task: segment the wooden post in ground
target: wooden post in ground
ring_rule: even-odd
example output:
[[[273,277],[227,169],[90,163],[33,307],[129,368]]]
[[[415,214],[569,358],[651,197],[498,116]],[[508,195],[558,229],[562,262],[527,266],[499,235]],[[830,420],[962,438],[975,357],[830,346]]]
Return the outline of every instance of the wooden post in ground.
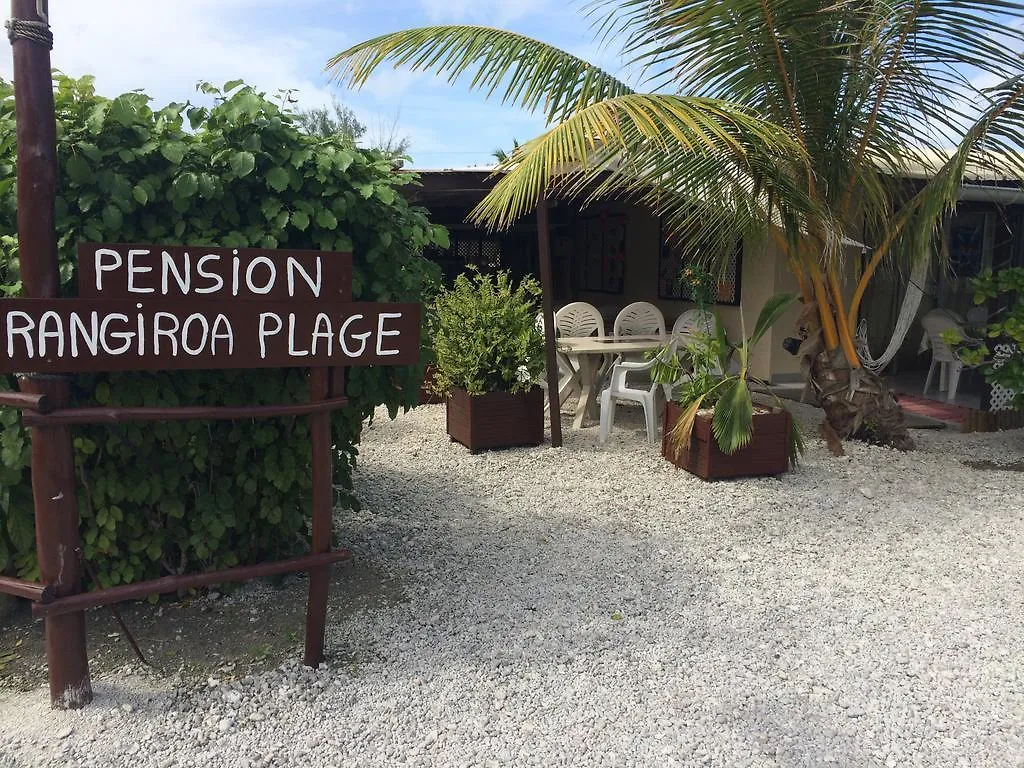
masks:
[[[55,119],[49,46],[39,35],[45,36],[47,17],[38,16],[37,9],[48,15],[47,1],[11,0],[12,38],[17,140],[17,220],[21,278],[28,298],[52,298],[60,293],[54,213],[57,170]],[[54,586],[58,598],[81,592],[79,517],[76,499],[74,456],[70,429],[66,426],[35,426],[31,431],[36,542],[41,582]],[[51,703],[54,708],[79,708],[93,700],[86,648],[84,611],[45,618],[45,636]],[[64,376],[23,376],[18,381],[23,392],[45,396],[53,408],[67,406],[71,387]]]
[[[548,214],[548,203],[543,199],[538,206],[537,215],[539,266],[542,289],[542,302],[545,344],[546,375],[547,379],[551,436],[552,447],[562,447],[558,374],[555,343],[553,280],[550,251],[550,232]]]
[[[310,416],[310,431],[312,475],[311,552],[317,554],[328,552],[331,546],[333,515],[333,467],[331,413],[320,413]],[[330,564],[310,569],[309,574],[304,664],[316,668],[324,659],[326,620],[331,571]],[[310,401],[324,400],[344,392],[344,371],[321,367],[310,370]]]

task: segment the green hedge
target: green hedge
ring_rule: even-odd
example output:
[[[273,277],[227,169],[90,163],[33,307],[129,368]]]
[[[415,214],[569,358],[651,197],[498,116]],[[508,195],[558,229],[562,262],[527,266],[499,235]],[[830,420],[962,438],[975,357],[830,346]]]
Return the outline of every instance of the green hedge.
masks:
[[[81,241],[303,248],[354,252],[353,290],[356,301],[420,301],[439,278],[435,265],[420,256],[425,245],[447,245],[447,232],[429,223],[424,210],[410,207],[397,189],[412,178],[393,169],[391,157],[360,149],[340,138],[312,138],[300,132],[289,113],[241,82],[199,86],[215,105],[211,108],[178,103],[154,110],[146,94],[131,92],[110,100],[96,95],[90,78],[55,77],[60,177],[56,207],[62,292],[74,296],[76,244]],[[179,572],[285,556],[305,546],[309,503],[309,454],[307,418],[286,418],[262,421],[157,423],[76,429],[75,439],[84,550],[104,586]],[[266,404],[307,399],[307,383],[302,369],[78,376],[72,381],[75,403],[162,406],[189,404]],[[28,437],[15,411],[0,408],[0,572],[36,577]],[[351,407],[335,415],[336,481],[343,504],[356,505],[349,478],[363,420],[381,403],[393,413],[416,402],[421,371],[408,367],[352,369],[348,386]],[[13,91],[9,83],[0,81],[0,292],[14,297],[21,293],[15,233],[15,141]],[[0,387],[15,388],[13,377],[0,377]]]

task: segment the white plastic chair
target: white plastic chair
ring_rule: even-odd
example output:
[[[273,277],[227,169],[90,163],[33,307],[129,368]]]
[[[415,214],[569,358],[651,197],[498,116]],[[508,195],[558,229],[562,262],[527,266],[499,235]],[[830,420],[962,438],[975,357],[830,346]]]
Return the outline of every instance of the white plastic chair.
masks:
[[[555,314],[555,327],[558,335],[569,337],[587,337],[592,335],[605,336],[605,327],[603,318],[597,308],[586,302],[572,302],[559,309]]]
[[[941,337],[946,330],[958,330],[963,336],[963,327],[959,321],[941,308],[929,312],[921,318],[921,324],[924,329],[927,343],[932,349],[932,359],[922,393],[926,394],[931,384],[936,368],[939,367],[939,392],[947,391],[947,402],[952,402],[955,398],[959,380],[963,365],[952,348]]]
[[[691,342],[701,335],[715,337],[717,333],[717,321],[715,316],[711,311],[696,309],[690,309],[680,315],[676,320],[672,329],[672,336],[676,339],[685,339]]]
[[[600,442],[605,443],[612,427],[617,399],[636,402],[643,405],[648,442],[653,443],[657,441],[657,416],[658,412],[657,393],[663,389],[659,384],[646,382],[644,388],[628,387],[627,376],[631,373],[649,372],[658,359],[668,358],[676,353],[674,341],[660,355],[644,362],[617,362],[612,366],[610,385],[601,393],[600,408]]]
[[[568,359],[560,352],[556,352],[556,362],[558,370],[558,401],[560,407],[572,395],[578,396],[579,392],[576,373]],[[538,312],[536,319],[536,325],[543,335],[545,333],[543,312]],[[538,384],[546,393],[548,388],[546,368],[542,372]],[[546,396],[544,400],[546,413],[550,408],[550,399]]]
[[[656,306],[648,302],[638,301],[628,305],[619,312],[615,319],[613,327],[613,337],[618,337],[634,335],[654,335],[665,337],[666,333],[664,316]]]

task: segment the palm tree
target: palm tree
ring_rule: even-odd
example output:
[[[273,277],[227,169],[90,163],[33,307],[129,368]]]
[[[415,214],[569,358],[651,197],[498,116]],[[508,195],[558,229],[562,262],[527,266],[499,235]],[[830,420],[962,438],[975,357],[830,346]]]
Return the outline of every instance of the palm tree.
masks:
[[[881,379],[862,365],[854,339],[863,294],[881,262],[889,260],[905,267],[935,252],[941,219],[953,206],[968,162],[1024,177],[1024,32],[1019,24],[1024,4],[1007,0],[594,0],[586,9],[598,38],[618,45],[645,92],[566,52],[513,32],[473,26],[437,26],[394,32],[354,45],[327,63],[336,77],[358,88],[384,63],[433,72],[453,81],[465,74],[472,88],[546,117],[546,131],[514,150],[498,167],[505,174],[470,216],[480,224],[503,229],[552,193],[584,200],[613,196],[647,204],[684,244],[700,244],[694,258],[724,257],[739,239],[759,238],[781,248],[803,291],[805,339],[801,351],[807,372],[824,405],[832,437],[864,436],[900,448],[912,447],[900,409]],[[873,253],[849,297],[843,289],[843,235],[853,227],[872,233]],[[898,182],[922,167],[930,169],[930,180],[916,188]],[[999,83],[983,93],[975,83]]]

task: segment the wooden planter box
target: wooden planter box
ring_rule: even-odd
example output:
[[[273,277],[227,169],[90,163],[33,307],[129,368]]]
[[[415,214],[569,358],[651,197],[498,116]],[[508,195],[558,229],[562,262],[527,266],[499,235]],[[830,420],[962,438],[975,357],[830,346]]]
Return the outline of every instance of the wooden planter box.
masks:
[[[462,444],[474,453],[484,450],[499,448],[540,445],[544,438],[544,416],[543,391],[535,386],[528,393],[514,394],[498,392],[472,396],[463,390],[456,389],[447,400],[447,431],[451,439]]]
[[[677,460],[673,457],[669,444],[669,433],[685,410],[676,403],[670,402],[666,405],[663,429],[662,455],[672,463],[706,480],[752,476],[771,476],[781,474],[788,470],[788,437],[792,416],[785,409],[774,409],[769,413],[754,414],[753,419],[754,428],[751,443],[731,455],[726,455],[719,449],[711,428],[711,416],[697,415],[689,447],[681,451]]]

